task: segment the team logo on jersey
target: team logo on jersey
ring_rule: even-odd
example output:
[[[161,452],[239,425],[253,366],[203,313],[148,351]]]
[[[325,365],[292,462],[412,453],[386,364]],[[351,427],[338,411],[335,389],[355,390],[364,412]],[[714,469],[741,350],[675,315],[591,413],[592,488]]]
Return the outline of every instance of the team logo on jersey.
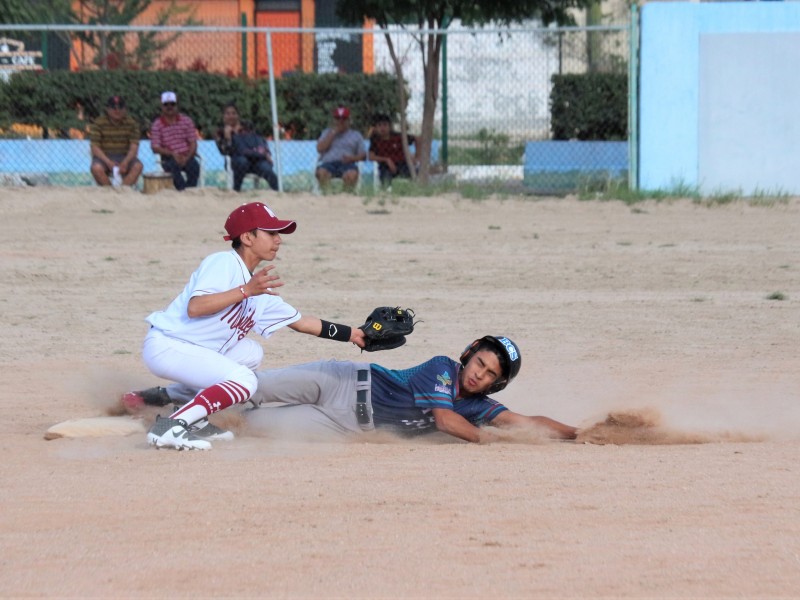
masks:
[[[447,371],[436,376],[436,378],[439,383],[434,386],[434,391],[447,394],[451,394],[452,379]]]

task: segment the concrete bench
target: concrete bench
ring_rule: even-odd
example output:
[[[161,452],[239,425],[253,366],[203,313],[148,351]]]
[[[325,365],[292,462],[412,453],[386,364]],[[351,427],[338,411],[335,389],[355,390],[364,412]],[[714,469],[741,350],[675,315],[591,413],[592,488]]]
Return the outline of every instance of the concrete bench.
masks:
[[[32,179],[56,185],[93,185],[94,181],[89,171],[91,161],[89,140],[0,139],[0,181],[3,176]],[[315,179],[314,174],[318,157],[315,140],[303,141],[281,141],[279,156],[273,140],[268,142],[277,173],[280,164],[284,191],[314,190]],[[214,141],[202,140],[198,142],[198,154],[202,157],[205,186],[227,188],[228,182],[224,157],[220,154]],[[152,152],[149,141],[145,139],[140,142],[138,157],[143,164],[145,173],[162,170]],[[372,181],[376,167],[374,162],[366,161],[359,167],[364,181]],[[440,144],[438,140],[433,143],[432,154],[435,160],[438,155]]]
[[[537,141],[526,143],[523,167],[523,184],[527,187],[538,191],[550,193],[573,191],[594,182],[627,177],[628,165],[628,142],[586,141]]]

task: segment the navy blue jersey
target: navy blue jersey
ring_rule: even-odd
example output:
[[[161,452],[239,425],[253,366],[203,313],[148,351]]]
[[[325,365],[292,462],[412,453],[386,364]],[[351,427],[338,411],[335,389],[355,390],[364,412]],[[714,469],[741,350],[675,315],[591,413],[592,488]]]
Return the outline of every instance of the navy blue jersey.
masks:
[[[507,409],[504,405],[485,395],[458,398],[458,375],[461,364],[445,356],[437,356],[421,364],[404,370],[391,370],[376,364],[371,364],[371,396],[375,426],[381,428],[391,428],[407,435],[430,433],[436,429],[431,409],[436,408],[451,409],[476,426],[490,422],[499,414]]]

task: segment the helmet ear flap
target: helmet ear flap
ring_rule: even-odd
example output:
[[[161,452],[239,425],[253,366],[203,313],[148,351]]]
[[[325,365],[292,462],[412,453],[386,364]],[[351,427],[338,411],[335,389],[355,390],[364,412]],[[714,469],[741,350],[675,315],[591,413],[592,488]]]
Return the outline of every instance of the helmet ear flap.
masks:
[[[460,356],[460,361],[463,367],[467,364],[474,354],[478,346],[482,339],[478,339],[473,342],[467,346]]]

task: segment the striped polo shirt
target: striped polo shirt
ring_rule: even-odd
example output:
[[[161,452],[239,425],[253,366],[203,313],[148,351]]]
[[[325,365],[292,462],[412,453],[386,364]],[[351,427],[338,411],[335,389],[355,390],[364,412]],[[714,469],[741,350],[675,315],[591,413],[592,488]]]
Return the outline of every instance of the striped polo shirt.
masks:
[[[191,118],[184,114],[179,113],[175,123],[169,123],[162,117],[156,118],[152,125],[151,132],[151,147],[164,147],[175,153],[185,153],[189,151],[191,141],[197,139],[197,134],[195,126]]]
[[[123,155],[127,154],[131,144],[139,142],[139,126],[131,116],[126,116],[118,123],[113,122],[107,115],[100,115],[92,124],[90,131],[91,144],[100,148],[107,154]]]

